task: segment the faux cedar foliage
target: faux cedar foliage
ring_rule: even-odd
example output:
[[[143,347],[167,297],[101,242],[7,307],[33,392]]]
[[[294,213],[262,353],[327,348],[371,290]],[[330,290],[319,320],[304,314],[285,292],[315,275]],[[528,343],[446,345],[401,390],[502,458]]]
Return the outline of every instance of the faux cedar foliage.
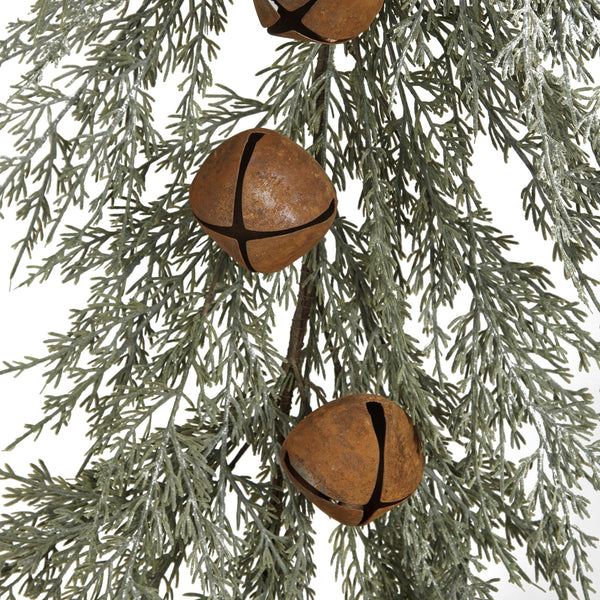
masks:
[[[587,312],[600,305],[593,277],[600,238],[598,94],[585,67],[600,45],[600,7],[595,0],[486,1],[387,0],[371,28],[356,40],[337,47],[291,41],[257,67],[262,88],[252,99],[220,86],[211,65],[233,4],[217,0],[38,0],[0,44],[0,59],[25,61],[25,73],[0,108],[0,122],[14,137],[14,151],[2,157],[0,190],[5,218],[25,220],[25,235],[16,245],[14,278],[25,285],[57,276],[69,281],[92,276],[88,306],[73,308],[70,330],[50,337],[45,355],[5,364],[5,375],[40,370],[46,381],[43,420],[26,427],[27,437],[51,427],[59,434],[75,411],[86,411],[91,442],[78,474],[50,473],[41,462],[28,474],[2,469],[13,510],[0,523],[0,597],[82,600],[174,597],[178,570],[192,570],[195,598],[313,599],[313,509],[283,476],[278,454],[285,435],[299,419],[326,400],[353,393],[377,393],[394,400],[409,414],[421,433],[425,458],[424,477],[414,497],[365,527],[338,526],[332,537],[333,559],[347,599],[494,599],[494,584],[481,568],[483,558],[502,563],[513,580],[527,587],[537,579],[559,598],[592,598],[587,550],[592,540],[579,520],[589,505],[578,484],[600,485],[592,394],[570,384],[569,350],[585,369],[598,363],[599,341],[581,324]],[[195,224],[188,201],[189,182],[210,150],[236,131],[267,124],[307,148],[324,167],[339,192],[351,178],[361,180],[360,221],[346,219],[342,200],[329,237],[299,263],[271,276],[251,274],[231,261]],[[474,136],[488,136],[498,151],[522,161],[531,176],[522,193],[524,215],[554,244],[554,253],[580,295],[577,303],[556,295],[547,270],[507,256],[514,241],[495,227],[470,175]],[[155,126],[153,88],[164,77],[171,83],[168,128]],[[276,307],[290,310],[288,351],[274,346]],[[53,240],[55,250],[43,260],[27,259],[40,243]],[[411,313],[419,315],[422,331],[416,340],[404,331]],[[269,34],[257,22],[248,24],[248,38]],[[250,474],[244,454],[260,465]],[[517,558],[517,548],[524,546],[529,563]]]

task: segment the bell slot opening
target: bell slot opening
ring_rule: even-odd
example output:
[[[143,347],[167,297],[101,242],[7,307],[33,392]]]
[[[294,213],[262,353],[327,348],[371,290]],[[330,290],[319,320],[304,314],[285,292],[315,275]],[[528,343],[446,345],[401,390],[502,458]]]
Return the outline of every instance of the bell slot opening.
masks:
[[[258,132],[253,132],[249,136],[244,147],[240,162],[234,199],[232,226],[220,226],[207,222],[196,217],[203,226],[215,232],[232,238],[237,241],[242,259],[248,269],[253,272],[257,272],[251,263],[247,250],[248,230],[245,226],[243,216],[243,186],[245,175],[254,151],[258,142],[265,134]]]
[[[384,449],[386,430],[386,421],[383,407],[380,402],[371,401],[367,402],[366,406],[371,418],[374,431],[376,435],[380,452],[380,459]]]
[[[293,31],[311,40],[319,42],[325,42],[326,40],[305,25],[302,21],[304,17],[318,0],[308,0],[305,4],[298,8],[290,11],[283,6],[279,0],[269,0],[271,4],[275,7],[280,17],[276,23],[267,28],[268,32],[273,35],[281,35]]]
[[[381,403],[375,401],[371,401],[365,404],[371,418],[373,428],[377,439],[379,451],[379,457],[378,470],[375,485],[369,501],[363,507],[363,517],[359,525],[364,524],[373,514],[378,509],[386,505],[381,502],[381,498],[383,486],[384,469],[385,455],[384,457],[386,429],[386,422],[384,409]]]
[[[289,472],[297,482],[301,484],[302,486],[313,494],[327,501],[335,504],[342,505],[343,502],[336,500],[320,491],[320,490],[306,480],[293,466],[290,460],[288,451],[286,451],[283,458],[284,463]]]

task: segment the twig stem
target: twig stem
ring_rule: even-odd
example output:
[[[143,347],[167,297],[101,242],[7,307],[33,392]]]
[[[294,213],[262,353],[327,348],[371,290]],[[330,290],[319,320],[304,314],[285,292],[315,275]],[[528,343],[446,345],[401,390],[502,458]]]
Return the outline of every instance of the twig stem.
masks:
[[[293,392],[296,388],[305,389],[302,380],[297,378],[301,372],[302,352],[309,319],[313,310],[316,287],[316,281],[311,261],[312,257],[308,254],[303,258],[297,302],[291,325],[287,352],[283,367],[283,386],[278,404],[282,413],[289,415],[292,405]],[[325,167],[326,157],[326,149],[325,138],[327,131],[327,108],[325,104],[327,89],[325,84],[316,99],[315,108],[316,113],[321,115],[314,139],[316,148],[315,158],[321,165]],[[276,516],[272,524],[271,531],[278,536],[281,528],[281,516],[283,508],[283,475],[280,468],[272,477],[273,501],[276,512]],[[326,71],[328,64],[331,50],[330,46],[323,45],[319,51],[313,79],[314,85]],[[283,433],[280,429],[278,436],[279,444],[283,443],[284,437]]]

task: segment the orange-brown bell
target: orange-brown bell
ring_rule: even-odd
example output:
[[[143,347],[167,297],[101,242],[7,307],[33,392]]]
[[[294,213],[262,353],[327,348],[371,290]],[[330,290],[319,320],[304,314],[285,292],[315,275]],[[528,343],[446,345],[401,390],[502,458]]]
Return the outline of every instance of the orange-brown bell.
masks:
[[[300,492],[331,517],[346,525],[365,525],[410,497],[419,485],[424,469],[424,459],[417,430],[404,411],[397,405],[384,397],[367,394],[358,394],[344,397],[320,407],[299,422],[286,438],[281,448],[281,461],[284,471]]]
[[[255,8],[261,23],[271,34],[299,40],[306,40],[329,44],[340,43],[353,39],[368,28],[383,6],[383,0],[254,0]]]
[[[290,139],[274,131],[266,129],[252,129],[236,135],[222,143],[205,160],[194,179],[190,189],[190,200],[192,212],[204,230],[237,262],[251,271],[269,273],[282,269],[313,248],[327,232],[335,217],[337,204],[335,190],[324,170],[310,154]]]

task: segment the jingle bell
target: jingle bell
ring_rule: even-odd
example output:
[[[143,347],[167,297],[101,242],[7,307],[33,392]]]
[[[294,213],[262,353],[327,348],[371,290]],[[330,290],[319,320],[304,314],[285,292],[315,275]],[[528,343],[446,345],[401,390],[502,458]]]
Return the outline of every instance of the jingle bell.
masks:
[[[300,40],[314,41],[327,44],[342,43],[354,38],[367,29],[383,6],[383,0],[254,0],[255,8],[262,26],[267,28],[269,34]]]
[[[328,515],[346,525],[365,525],[410,497],[419,485],[424,469],[424,461],[418,432],[404,411],[397,405],[384,397],[367,394],[357,394],[343,397],[324,405],[301,420],[285,439],[281,451],[281,464],[286,474],[298,490]]]
[[[222,143],[206,158],[190,186],[190,201],[193,214],[201,226],[234,260],[251,271],[269,273],[282,269],[313,248],[327,232],[335,217],[337,204],[336,194],[331,182],[323,169],[311,155],[290,139],[274,131],[266,129],[252,129],[236,135]]]

